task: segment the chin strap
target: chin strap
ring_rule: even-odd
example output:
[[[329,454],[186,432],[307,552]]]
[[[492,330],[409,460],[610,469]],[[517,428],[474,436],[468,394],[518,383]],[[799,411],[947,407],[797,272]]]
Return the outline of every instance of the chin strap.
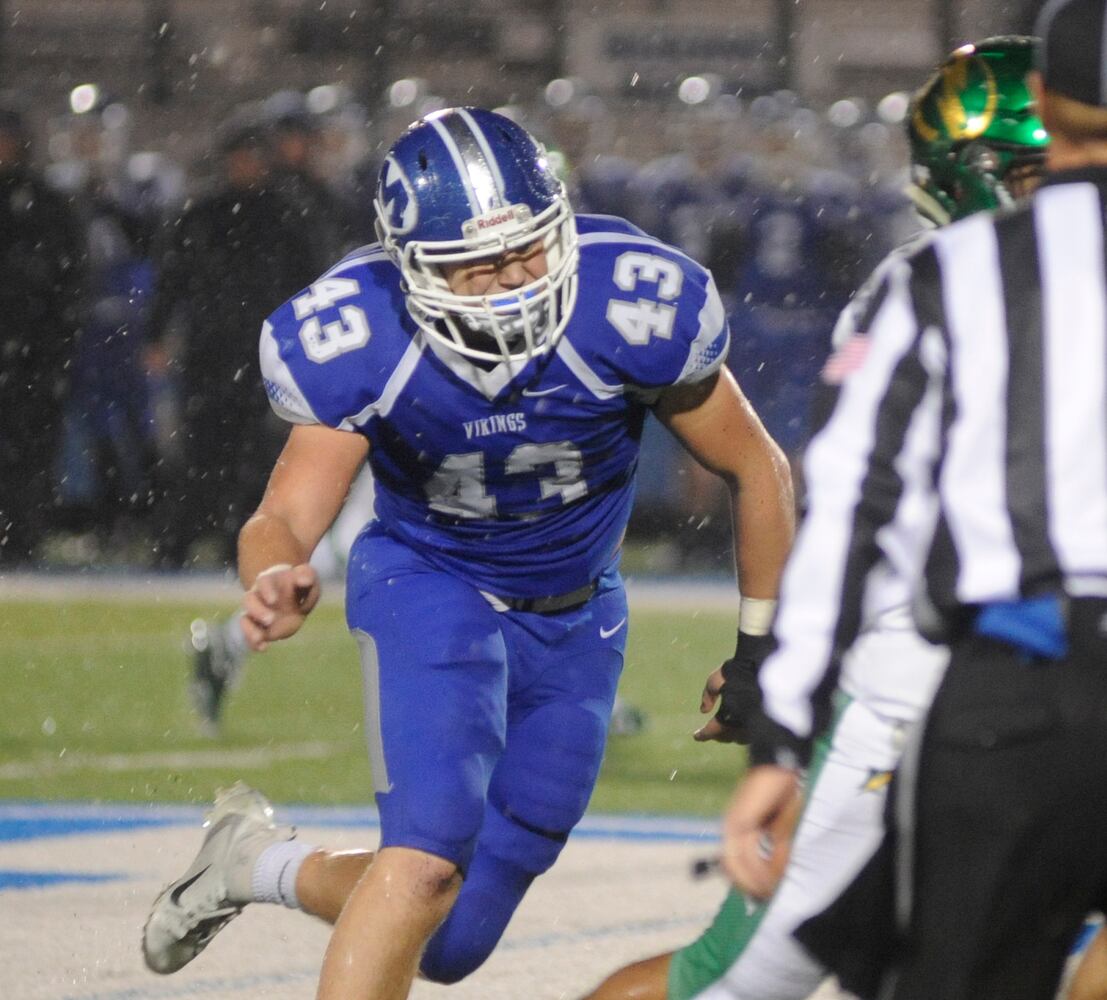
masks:
[[[992,186],[992,189],[1000,208],[1007,209],[1014,207],[1017,202],[1003,183],[999,181],[995,181]]]
[[[903,192],[916,208],[917,212],[930,222],[937,226],[944,226],[952,220],[949,213],[936,198],[917,184],[911,183],[904,188]]]

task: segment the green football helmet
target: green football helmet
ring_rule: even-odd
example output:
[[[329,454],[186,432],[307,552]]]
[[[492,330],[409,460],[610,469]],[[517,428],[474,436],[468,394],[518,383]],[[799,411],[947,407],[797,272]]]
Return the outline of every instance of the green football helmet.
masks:
[[[939,226],[982,210],[1008,206],[1034,186],[1042,174],[1049,137],[1038,115],[1025,78],[1032,67],[1037,40],[1026,36],[991,37],[956,49],[913,97],[907,119],[911,156],[911,185],[907,192],[921,213]]]

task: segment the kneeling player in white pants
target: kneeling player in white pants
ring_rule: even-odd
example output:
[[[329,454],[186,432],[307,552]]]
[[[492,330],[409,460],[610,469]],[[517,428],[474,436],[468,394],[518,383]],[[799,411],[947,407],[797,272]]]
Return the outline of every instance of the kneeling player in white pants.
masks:
[[[790,860],[773,899],[759,905],[731,890],[711,926],[695,942],[675,952],[654,957],[619,970],[588,996],[587,1000],[801,1000],[813,993],[827,973],[792,937],[794,929],[826,908],[867,862],[884,834],[883,815],[888,781],[902,750],[907,729],[928,703],[946,662],[945,650],[922,641],[913,630],[903,607],[881,614],[878,625],[860,638],[843,665],[838,718],[819,750],[810,773],[807,800],[795,834]]]

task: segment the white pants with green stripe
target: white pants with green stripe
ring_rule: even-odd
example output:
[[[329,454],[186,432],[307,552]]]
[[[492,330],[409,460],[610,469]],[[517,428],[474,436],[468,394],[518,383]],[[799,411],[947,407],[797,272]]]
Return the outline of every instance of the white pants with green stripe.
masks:
[[[808,799],[795,836],[790,861],[776,894],[766,903],[755,906],[732,889],[711,927],[697,941],[672,956],[668,1000],[804,1000],[815,991],[827,973],[792,937],[793,929],[828,907],[871,857],[883,835],[883,813],[889,776],[899,761],[908,723],[880,716],[859,700],[847,702],[831,732],[819,748],[809,776]],[[906,656],[914,660],[920,672],[930,672],[935,687],[945,666],[946,652],[905,631],[881,631],[867,634],[849,655],[871,659],[871,670],[893,658],[900,666]]]

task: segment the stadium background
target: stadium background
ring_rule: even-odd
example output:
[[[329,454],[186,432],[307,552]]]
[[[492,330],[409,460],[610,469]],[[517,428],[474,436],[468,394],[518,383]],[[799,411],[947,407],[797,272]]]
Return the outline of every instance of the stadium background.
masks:
[[[1031,28],[1035,0],[622,0],[606,4],[584,0],[468,0],[185,0],[4,0],[0,7],[0,73],[6,87],[32,89],[39,117],[59,113],[72,86],[91,80],[140,105],[135,127],[139,143],[187,156],[202,151],[203,130],[234,104],[284,87],[305,88],[342,79],[367,106],[373,106],[395,78],[422,77],[446,100],[501,104],[533,99],[550,79],[575,75],[584,78],[607,99],[665,99],[686,75],[717,70],[730,88],[745,87],[746,93],[787,87],[817,107],[851,94],[873,100],[920,80],[942,55],[968,38]],[[623,105],[615,129],[625,137],[636,130]]]
[[[19,108],[33,144],[33,165],[84,220],[90,248],[104,219],[139,217],[149,235],[125,245],[128,343],[87,336],[67,392],[86,378],[96,391],[69,406],[66,435],[48,458],[52,488],[43,531],[29,558],[0,560],[0,906],[18,900],[27,916],[19,932],[0,937],[0,996],[94,1000],[193,995],[293,997],[308,991],[324,936],[270,935],[263,920],[212,948],[211,963],[169,985],[154,983],[138,962],[137,931],[170,859],[189,849],[199,811],[216,786],[241,776],[265,789],[303,824],[366,843],[368,772],[362,745],[356,656],[341,623],[338,581],[305,633],[249,668],[216,741],[198,731],[187,695],[189,619],[226,613],[235,605],[235,583],[218,551],[200,537],[177,567],[159,563],[157,501],[126,462],[127,434],[89,413],[132,413],[128,393],[142,397],[133,428],[165,463],[182,462],[176,436],[184,401],[171,367],[150,364],[151,307],[133,283],[152,285],[159,266],[158,236],[219,181],[221,143],[249,109],[311,122],[310,169],[354,221],[334,235],[333,251],[369,236],[368,196],[380,152],[411,119],[432,108],[467,102],[502,108],[560,152],[578,206],[626,215],[711,265],[731,315],[735,346],[729,362],[772,431],[795,459],[801,453],[808,392],[825,355],[834,316],[875,261],[898,240],[910,216],[905,199],[904,97],[952,47],[973,38],[1028,29],[1036,3],[983,0],[623,0],[619,2],[451,0],[0,0],[0,103]],[[688,859],[707,850],[742,756],[732,748],[692,743],[701,680],[732,644],[735,603],[721,490],[655,431],[645,442],[639,502],[626,559],[634,614],[623,694],[647,714],[645,731],[611,743],[589,822],[597,825],[509,933],[504,953],[452,997],[574,996],[620,962],[684,941],[709,916],[722,888],[688,882]],[[82,293],[85,329],[121,294],[107,281]],[[87,437],[89,426],[104,427],[109,455]],[[104,369],[133,376],[97,382]]]
[[[313,131],[304,168],[325,190],[292,184],[292,197],[344,219],[338,227],[304,222],[324,261],[372,238],[371,192],[381,152],[410,120],[435,107],[470,102],[507,110],[561,154],[578,207],[626,216],[712,267],[736,331],[730,364],[775,437],[794,457],[804,440],[808,392],[825,352],[834,318],[855,287],[911,222],[903,197],[905,94],[921,83],[945,51],[969,38],[1028,29],[1033,2],[854,0],[624,0],[620,3],[421,0],[28,0],[0,0],[0,96],[23,111],[37,165],[78,211],[93,243],[105,216],[126,216],[132,247],[82,289],[84,313],[111,312],[123,281],[131,286],[126,339],[86,329],[66,379],[71,402],[36,557],[50,565],[149,564],[152,543],[175,511],[158,518],[149,476],[117,453],[144,447],[179,475],[193,474],[176,435],[186,395],[170,367],[151,366],[142,340],[175,342],[172,311],[150,302],[162,247],[186,205],[221,182],[221,145],[241,127],[246,113],[304,119]],[[631,553],[642,569],[728,572],[722,491],[652,427],[647,440]],[[217,569],[226,553],[186,547],[170,563]],[[106,387],[97,367],[122,371]]]

